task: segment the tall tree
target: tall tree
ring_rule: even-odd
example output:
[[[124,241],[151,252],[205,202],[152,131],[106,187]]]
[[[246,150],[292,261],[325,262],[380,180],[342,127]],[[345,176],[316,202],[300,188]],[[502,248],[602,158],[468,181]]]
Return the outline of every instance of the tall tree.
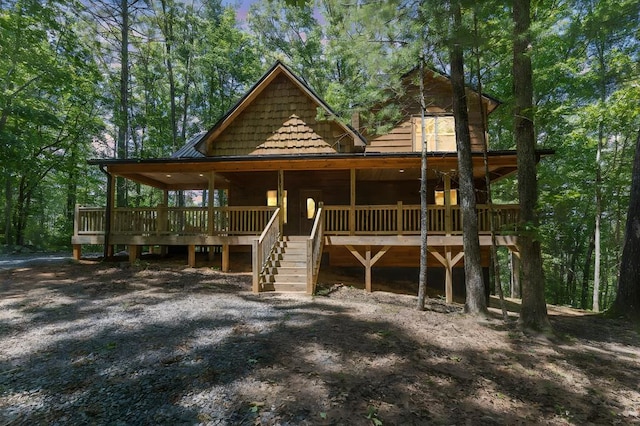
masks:
[[[518,237],[518,244],[521,254],[523,278],[522,283],[522,301],[520,323],[526,329],[543,330],[551,328],[547,315],[540,243],[537,236],[538,218],[536,212],[537,196],[538,198],[536,163],[533,96],[533,83],[531,59],[531,40],[530,33],[531,19],[530,0],[514,0],[513,9],[514,32],[513,37],[513,89],[515,102],[514,109],[514,135],[517,149],[518,181],[518,190],[520,201],[520,233]]]
[[[474,315],[487,315],[486,299],[482,273],[476,204],[475,184],[473,174],[473,169],[466,89],[464,74],[464,61],[462,23],[462,13],[460,3],[454,0],[450,4],[451,10],[453,35],[450,46],[451,80],[453,95],[453,113],[455,120],[456,143],[458,158],[460,205],[462,217],[465,279],[466,293],[465,311]]]
[[[640,130],[637,137],[632,175],[633,176],[631,188],[625,235],[625,240],[620,269],[617,294],[612,309],[613,313],[635,319],[640,318],[640,262],[637,261],[640,259]]]

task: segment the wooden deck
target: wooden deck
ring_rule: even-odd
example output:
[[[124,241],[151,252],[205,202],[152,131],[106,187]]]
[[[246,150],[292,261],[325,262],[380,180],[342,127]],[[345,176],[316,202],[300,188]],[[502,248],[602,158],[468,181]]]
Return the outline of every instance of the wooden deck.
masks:
[[[109,241],[114,244],[142,243],[166,245],[221,241],[228,241],[233,244],[237,241],[248,241],[247,245],[263,232],[276,207],[175,207],[158,206],[141,208],[116,208],[112,213]],[[324,206],[324,234],[329,244],[341,241],[358,241],[358,239],[337,237],[369,236],[378,237],[370,241],[386,242],[385,236],[395,236],[389,240],[401,245],[412,245],[413,238],[405,238],[420,235],[420,205],[404,205],[400,202],[394,205],[342,206]],[[88,207],[76,207],[73,244],[103,244],[106,224],[106,212],[104,208]],[[459,206],[451,206],[429,205],[428,210],[428,232],[434,241],[446,242],[448,237],[462,236],[462,218]],[[493,205],[494,223],[500,236],[515,234],[519,216],[519,205]],[[480,236],[490,235],[490,205],[477,205]],[[461,238],[451,238],[452,242]]]
[[[166,207],[162,205],[154,208],[115,208],[109,218],[104,208],[76,207],[73,243],[75,258],[81,257],[81,245],[104,245],[108,239],[108,247],[127,244],[132,262],[139,255],[141,246],[188,246],[188,264],[195,266],[195,246],[222,246],[222,271],[229,269],[229,246],[251,246],[253,254],[253,291],[263,291],[265,283],[278,280],[273,274],[275,259],[273,255],[283,238],[283,216],[279,208],[258,206],[226,207]],[[365,288],[371,292],[371,268],[393,248],[420,246],[420,206],[399,203],[390,205],[321,206],[317,212],[311,234],[297,237],[307,241],[306,274],[300,277],[306,285],[306,293],[314,293],[322,252],[338,246],[365,268]],[[462,244],[462,216],[458,206],[429,205],[428,210],[428,243],[430,255],[446,272],[447,300],[452,300],[451,285],[452,268],[463,259]],[[515,233],[519,218],[518,205],[477,205],[481,246],[491,246],[490,217],[492,212],[497,233],[496,243],[517,250]],[[108,238],[105,234],[108,219],[111,224]]]

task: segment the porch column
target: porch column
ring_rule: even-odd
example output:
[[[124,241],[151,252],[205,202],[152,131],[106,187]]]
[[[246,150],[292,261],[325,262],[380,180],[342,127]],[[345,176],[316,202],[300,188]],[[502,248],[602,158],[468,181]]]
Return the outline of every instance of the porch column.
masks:
[[[215,221],[214,202],[215,180],[215,173],[211,172],[208,177],[208,194],[207,201],[208,213],[207,211],[208,217],[207,223],[208,229],[208,235],[213,236],[215,233]]]
[[[166,209],[169,205],[169,194],[168,190],[164,190],[163,193],[163,205],[165,209],[164,213],[165,215],[165,219],[163,223],[163,230],[167,231],[168,217],[168,213]],[[163,258],[164,257],[168,254],[168,246],[164,245],[160,245],[160,254]]]
[[[74,211],[74,215],[73,234],[74,236],[78,236],[79,232],[79,204],[75,204]],[[74,244],[73,247],[73,258],[76,260],[80,260],[81,256],[81,245],[79,244]]]
[[[451,178],[449,174],[444,174],[444,191],[445,213],[445,235],[452,235],[452,222],[451,199],[450,193],[451,189]]]
[[[355,226],[356,216],[355,212],[356,200],[356,171],[353,167],[350,170],[350,199],[349,222],[349,234],[354,236],[356,227]]]
[[[207,232],[209,236],[214,236],[216,231],[215,226],[214,195],[215,191],[215,172],[210,172],[208,176],[207,203]],[[207,246],[208,254],[207,252],[209,262],[213,261],[214,253],[214,246]]]
[[[282,233],[284,225],[284,217],[285,213],[284,204],[284,170],[280,169],[278,172],[278,179],[277,198],[278,196],[277,205],[281,210],[282,214],[279,215],[279,225]]]
[[[109,258],[114,256],[114,246],[109,243],[110,235],[114,216],[115,196],[115,189],[114,178],[109,172],[107,180],[107,192],[108,190],[107,199],[107,205],[105,213],[105,257]]]

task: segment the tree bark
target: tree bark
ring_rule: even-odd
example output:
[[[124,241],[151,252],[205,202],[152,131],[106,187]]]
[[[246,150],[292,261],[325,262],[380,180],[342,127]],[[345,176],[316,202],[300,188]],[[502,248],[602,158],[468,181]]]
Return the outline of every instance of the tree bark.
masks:
[[[118,131],[116,153],[117,158],[122,159],[127,158],[129,117],[128,110],[129,55],[128,46],[129,22],[128,0],[121,0],[120,6],[121,10],[121,34],[120,57],[121,66],[120,79],[120,97],[118,107],[118,123]],[[117,206],[125,206],[127,197],[126,190],[126,181],[122,178],[117,178]]]
[[[428,247],[427,243],[428,235],[427,188],[427,148],[426,143],[425,120],[426,101],[424,94],[424,61],[421,57],[420,66],[420,91],[421,113],[421,136],[422,140],[421,161],[421,176],[420,187],[421,209],[421,239],[420,260],[419,283],[417,309],[423,310],[425,305],[427,281],[427,265]]]
[[[533,118],[533,85],[530,43],[530,0],[515,0],[513,6],[514,33],[513,46],[513,86],[515,103],[514,110],[514,136],[516,141],[518,173],[518,188],[520,203],[520,232],[518,240],[521,256],[523,277],[522,282],[522,302],[520,320],[520,325],[524,328],[536,330],[545,330],[551,328],[547,315],[540,243],[536,236],[538,221],[536,210],[538,193],[536,167],[535,138]]]
[[[450,47],[451,77],[453,96],[453,112],[455,120],[455,128],[459,170],[460,207],[462,218],[464,259],[466,293],[465,312],[475,315],[487,315],[487,308],[481,263],[476,204],[475,185],[473,177],[473,169],[467,103],[464,76],[464,61],[462,47],[455,36]],[[461,8],[457,2],[452,2],[452,9],[454,32],[458,32],[462,24]]]
[[[594,234],[591,234],[587,248],[587,250],[583,267],[583,273],[581,291],[581,302],[580,307],[585,310],[589,308],[587,303],[589,290],[589,278],[590,274],[591,262],[592,261],[595,244]]]
[[[612,309],[613,313],[637,320],[640,316],[640,262],[637,260],[640,259],[640,132],[638,132],[632,175],[632,181],[626,227],[625,235],[625,239],[620,268],[617,294]]]

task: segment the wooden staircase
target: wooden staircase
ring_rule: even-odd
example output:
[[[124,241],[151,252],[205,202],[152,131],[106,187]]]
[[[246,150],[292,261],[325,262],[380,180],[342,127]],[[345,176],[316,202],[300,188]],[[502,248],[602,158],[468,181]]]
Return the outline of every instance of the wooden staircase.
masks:
[[[291,292],[298,292],[305,293],[307,289],[307,241],[308,237],[302,236],[284,236],[277,244],[265,266],[262,278],[262,291]]]

